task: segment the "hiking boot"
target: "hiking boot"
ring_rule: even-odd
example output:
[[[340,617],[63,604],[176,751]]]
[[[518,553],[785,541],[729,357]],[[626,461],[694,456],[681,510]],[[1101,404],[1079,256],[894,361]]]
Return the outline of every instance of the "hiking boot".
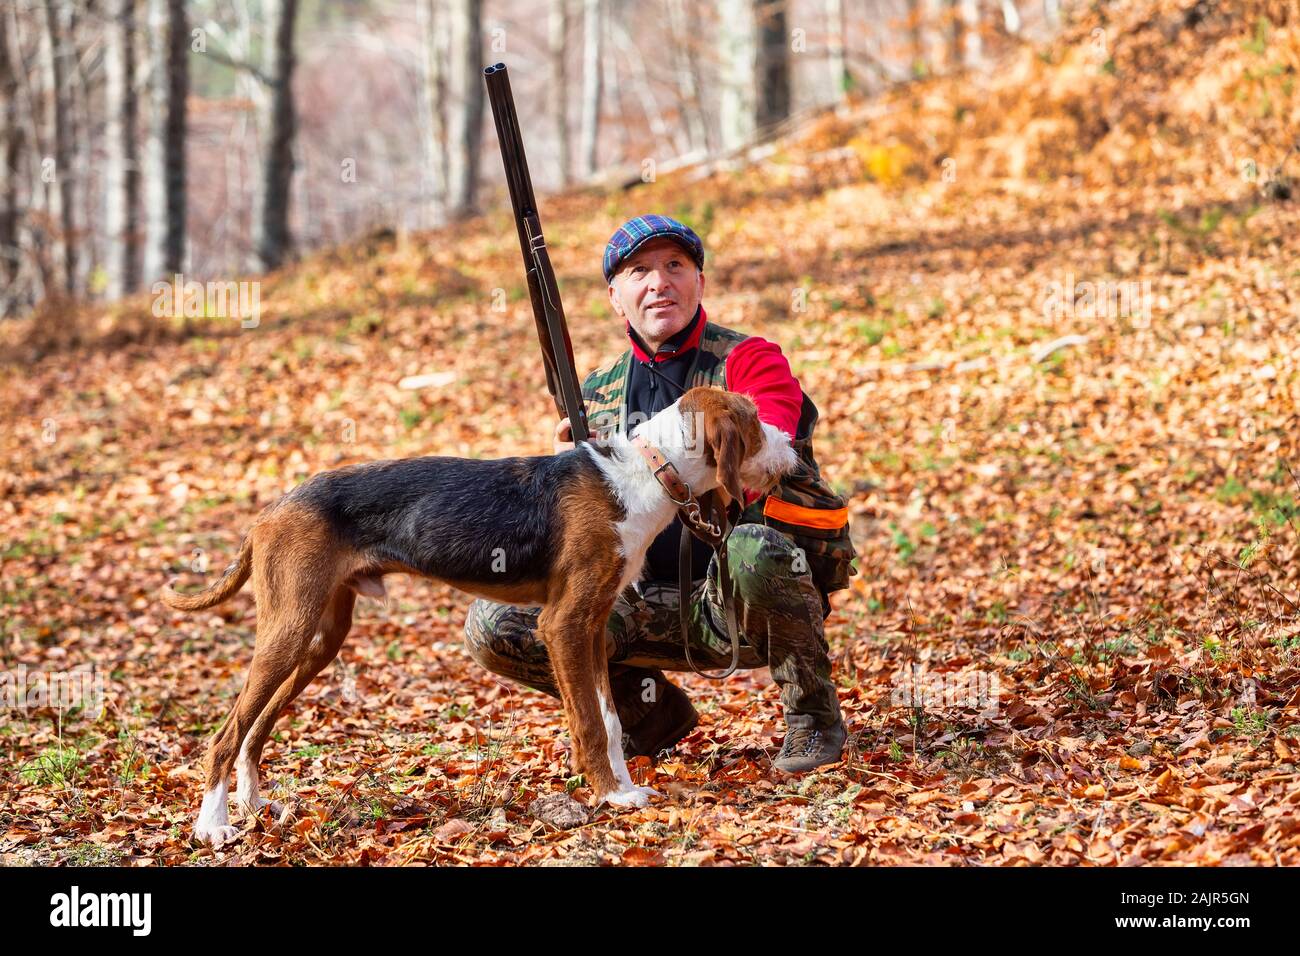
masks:
[[[842,720],[831,727],[819,730],[810,728],[795,728],[788,731],[779,754],[773,762],[774,768],[786,773],[799,773],[839,761],[848,734]]]
[[[660,752],[670,748],[689,733],[698,724],[698,716],[685,691],[668,681],[660,671],[616,665],[611,667],[611,690],[623,730],[623,748],[626,759],[645,755],[653,760]]]
[[[698,723],[698,715],[685,691],[665,680],[660,701],[638,724],[626,730],[624,736],[625,757],[629,759],[639,756],[646,756],[654,760],[661,752],[669,749],[691,732]]]

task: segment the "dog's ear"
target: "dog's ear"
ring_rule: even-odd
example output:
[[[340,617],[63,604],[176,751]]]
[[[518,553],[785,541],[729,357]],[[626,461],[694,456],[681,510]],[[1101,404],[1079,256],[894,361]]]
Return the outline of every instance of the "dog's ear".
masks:
[[[744,439],[731,415],[720,414],[705,417],[705,439],[707,447],[711,450],[717,469],[716,475],[720,493],[724,495],[723,505],[729,505],[731,500],[743,500],[744,494],[740,473],[745,451]]]
[[[725,486],[719,485],[715,490],[724,511],[728,508],[734,499],[727,491]]]

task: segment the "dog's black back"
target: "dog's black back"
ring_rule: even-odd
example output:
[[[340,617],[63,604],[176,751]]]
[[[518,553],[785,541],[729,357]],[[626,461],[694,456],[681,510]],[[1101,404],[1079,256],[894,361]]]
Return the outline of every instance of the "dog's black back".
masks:
[[[427,575],[476,582],[506,584],[543,579],[549,574],[560,527],[558,511],[561,490],[583,475],[602,476],[587,451],[580,448],[557,455],[481,460],[436,456],[358,464],[313,476],[282,499],[310,508],[325,517],[338,537],[381,564],[397,561]],[[609,455],[607,446],[592,445],[596,453]]]

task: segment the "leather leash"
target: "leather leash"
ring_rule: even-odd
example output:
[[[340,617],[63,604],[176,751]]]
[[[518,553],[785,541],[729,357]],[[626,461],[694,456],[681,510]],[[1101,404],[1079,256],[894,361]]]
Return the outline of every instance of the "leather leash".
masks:
[[[730,532],[728,517],[715,493],[710,492],[711,509],[722,532],[721,541],[716,544],[689,526],[684,526],[679,543],[679,596],[679,611],[687,663],[695,673],[712,680],[722,680],[737,671],[740,654],[740,642],[728,565],[727,538]],[[692,551],[690,541],[692,532],[714,547],[719,574],[720,599],[723,607],[726,631],[731,647],[731,661],[726,670],[719,674],[711,674],[696,666],[691,656],[689,633],[689,611],[692,582]],[[705,600],[703,613],[712,631],[717,632],[711,621],[707,600]]]
[[[726,510],[714,492],[706,494],[710,515],[705,517],[700,503],[673,464],[656,448],[644,439],[639,437],[632,440],[652,469],[654,476],[674,504],[678,505],[678,515],[684,526],[679,542],[679,615],[687,662],[695,673],[712,680],[722,680],[736,671],[739,663],[740,644],[728,565],[727,542],[731,527]],[[689,623],[690,597],[693,583],[690,538],[693,533],[714,550],[719,570],[720,598],[724,610],[726,634],[731,646],[731,663],[721,674],[711,674],[696,666],[691,656]],[[707,601],[703,614],[708,615]]]

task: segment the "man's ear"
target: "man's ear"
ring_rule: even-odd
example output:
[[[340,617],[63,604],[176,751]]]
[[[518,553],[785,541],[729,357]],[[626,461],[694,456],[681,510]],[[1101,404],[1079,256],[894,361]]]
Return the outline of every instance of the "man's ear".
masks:
[[[608,286],[607,291],[608,297],[612,308],[619,317],[624,317],[624,311],[621,303],[615,291],[612,281]]]

